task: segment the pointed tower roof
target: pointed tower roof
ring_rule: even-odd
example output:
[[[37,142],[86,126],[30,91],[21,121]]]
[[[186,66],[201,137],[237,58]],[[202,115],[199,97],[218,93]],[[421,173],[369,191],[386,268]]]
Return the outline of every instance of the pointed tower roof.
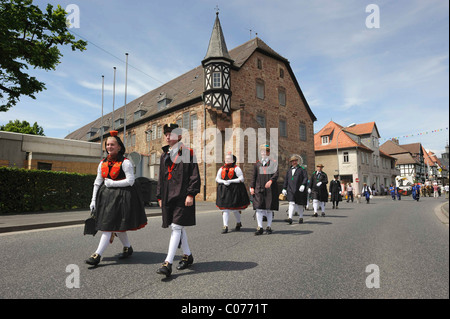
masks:
[[[217,11],[216,17],[211,36],[207,52],[203,62],[212,58],[223,58],[228,60],[231,62],[233,61],[230,56],[228,51],[218,15],[220,14]]]

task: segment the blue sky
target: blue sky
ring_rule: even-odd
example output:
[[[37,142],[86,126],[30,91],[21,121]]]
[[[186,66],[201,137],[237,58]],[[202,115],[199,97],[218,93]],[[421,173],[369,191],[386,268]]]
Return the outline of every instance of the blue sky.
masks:
[[[80,27],[70,29],[90,42],[87,51],[81,53],[62,48],[63,58],[55,71],[29,70],[40,80],[46,83],[47,90],[37,94],[37,100],[22,97],[20,102],[9,111],[0,113],[0,126],[15,118],[43,126],[46,136],[61,138],[101,116],[101,75],[105,76],[104,113],[112,111],[113,66],[117,67],[116,82],[115,109],[124,105],[125,99],[125,52],[129,53],[127,96],[128,102],[201,64],[206,52],[215,16],[215,6],[219,7],[222,27],[229,50],[251,39],[255,34],[281,55],[288,59],[306,98],[318,120],[314,124],[315,133],[331,120],[343,125],[375,121],[379,130],[382,144],[387,138],[399,137],[401,144],[421,142],[426,149],[441,155],[449,137],[449,2],[445,0],[399,0],[395,1],[327,0],[214,0],[168,0],[164,1],[124,0],[96,0],[38,1],[34,3],[44,8],[47,3],[60,4],[65,9],[70,3],[79,7]],[[374,12],[366,12],[366,7],[373,3],[379,7],[379,28],[367,28],[366,19]]]

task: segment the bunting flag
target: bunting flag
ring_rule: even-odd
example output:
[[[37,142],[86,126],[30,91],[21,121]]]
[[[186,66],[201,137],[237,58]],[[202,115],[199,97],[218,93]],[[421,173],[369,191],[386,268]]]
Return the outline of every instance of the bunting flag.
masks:
[[[398,136],[394,137],[384,138],[379,138],[382,140],[390,140],[395,139],[399,140],[401,138],[409,138],[414,137],[421,136],[429,134],[437,133],[445,131],[449,132],[448,131],[448,127],[444,128],[446,129],[437,129],[429,131],[412,133],[412,134]]]

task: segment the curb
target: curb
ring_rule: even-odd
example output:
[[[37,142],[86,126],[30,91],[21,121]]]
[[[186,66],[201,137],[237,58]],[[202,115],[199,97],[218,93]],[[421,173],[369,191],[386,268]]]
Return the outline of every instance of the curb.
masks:
[[[449,226],[449,218],[448,211],[445,210],[444,206],[449,204],[446,202],[438,206],[434,209],[435,214],[440,221],[444,224],[448,226]]]

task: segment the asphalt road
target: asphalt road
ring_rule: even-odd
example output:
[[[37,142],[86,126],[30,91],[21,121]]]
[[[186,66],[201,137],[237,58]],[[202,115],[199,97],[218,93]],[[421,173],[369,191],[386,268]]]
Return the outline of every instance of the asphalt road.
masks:
[[[404,196],[401,201],[393,201],[387,198],[375,198],[370,205],[341,202],[339,210],[332,210],[328,202],[326,217],[311,217],[311,210],[305,213],[305,223],[288,225],[285,221],[287,205],[282,205],[280,211],[276,212],[271,235],[254,236],[256,223],[253,218],[253,210],[248,209],[242,214],[243,230],[221,235],[222,219],[220,213],[211,206],[200,209],[197,215],[197,226],[187,228],[190,246],[195,260],[191,268],[180,272],[174,268],[172,277],[167,279],[155,273],[167,254],[170,230],[161,228],[161,217],[151,217],[146,228],[128,234],[134,250],[132,258],[120,261],[116,258],[123,248],[118,238],[108,247],[99,266],[93,269],[83,262],[97,248],[100,236],[82,236],[82,225],[13,233],[0,234],[0,298],[117,298],[196,299],[200,298],[265,299],[304,299],[339,298],[352,299],[417,298],[434,299],[449,298],[449,228],[435,216],[435,208],[443,203],[445,199],[423,198],[418,203]],[[234,216],[230,216],[230,226],[234,224]],[[79,288],[69,288],[79,282]]]

